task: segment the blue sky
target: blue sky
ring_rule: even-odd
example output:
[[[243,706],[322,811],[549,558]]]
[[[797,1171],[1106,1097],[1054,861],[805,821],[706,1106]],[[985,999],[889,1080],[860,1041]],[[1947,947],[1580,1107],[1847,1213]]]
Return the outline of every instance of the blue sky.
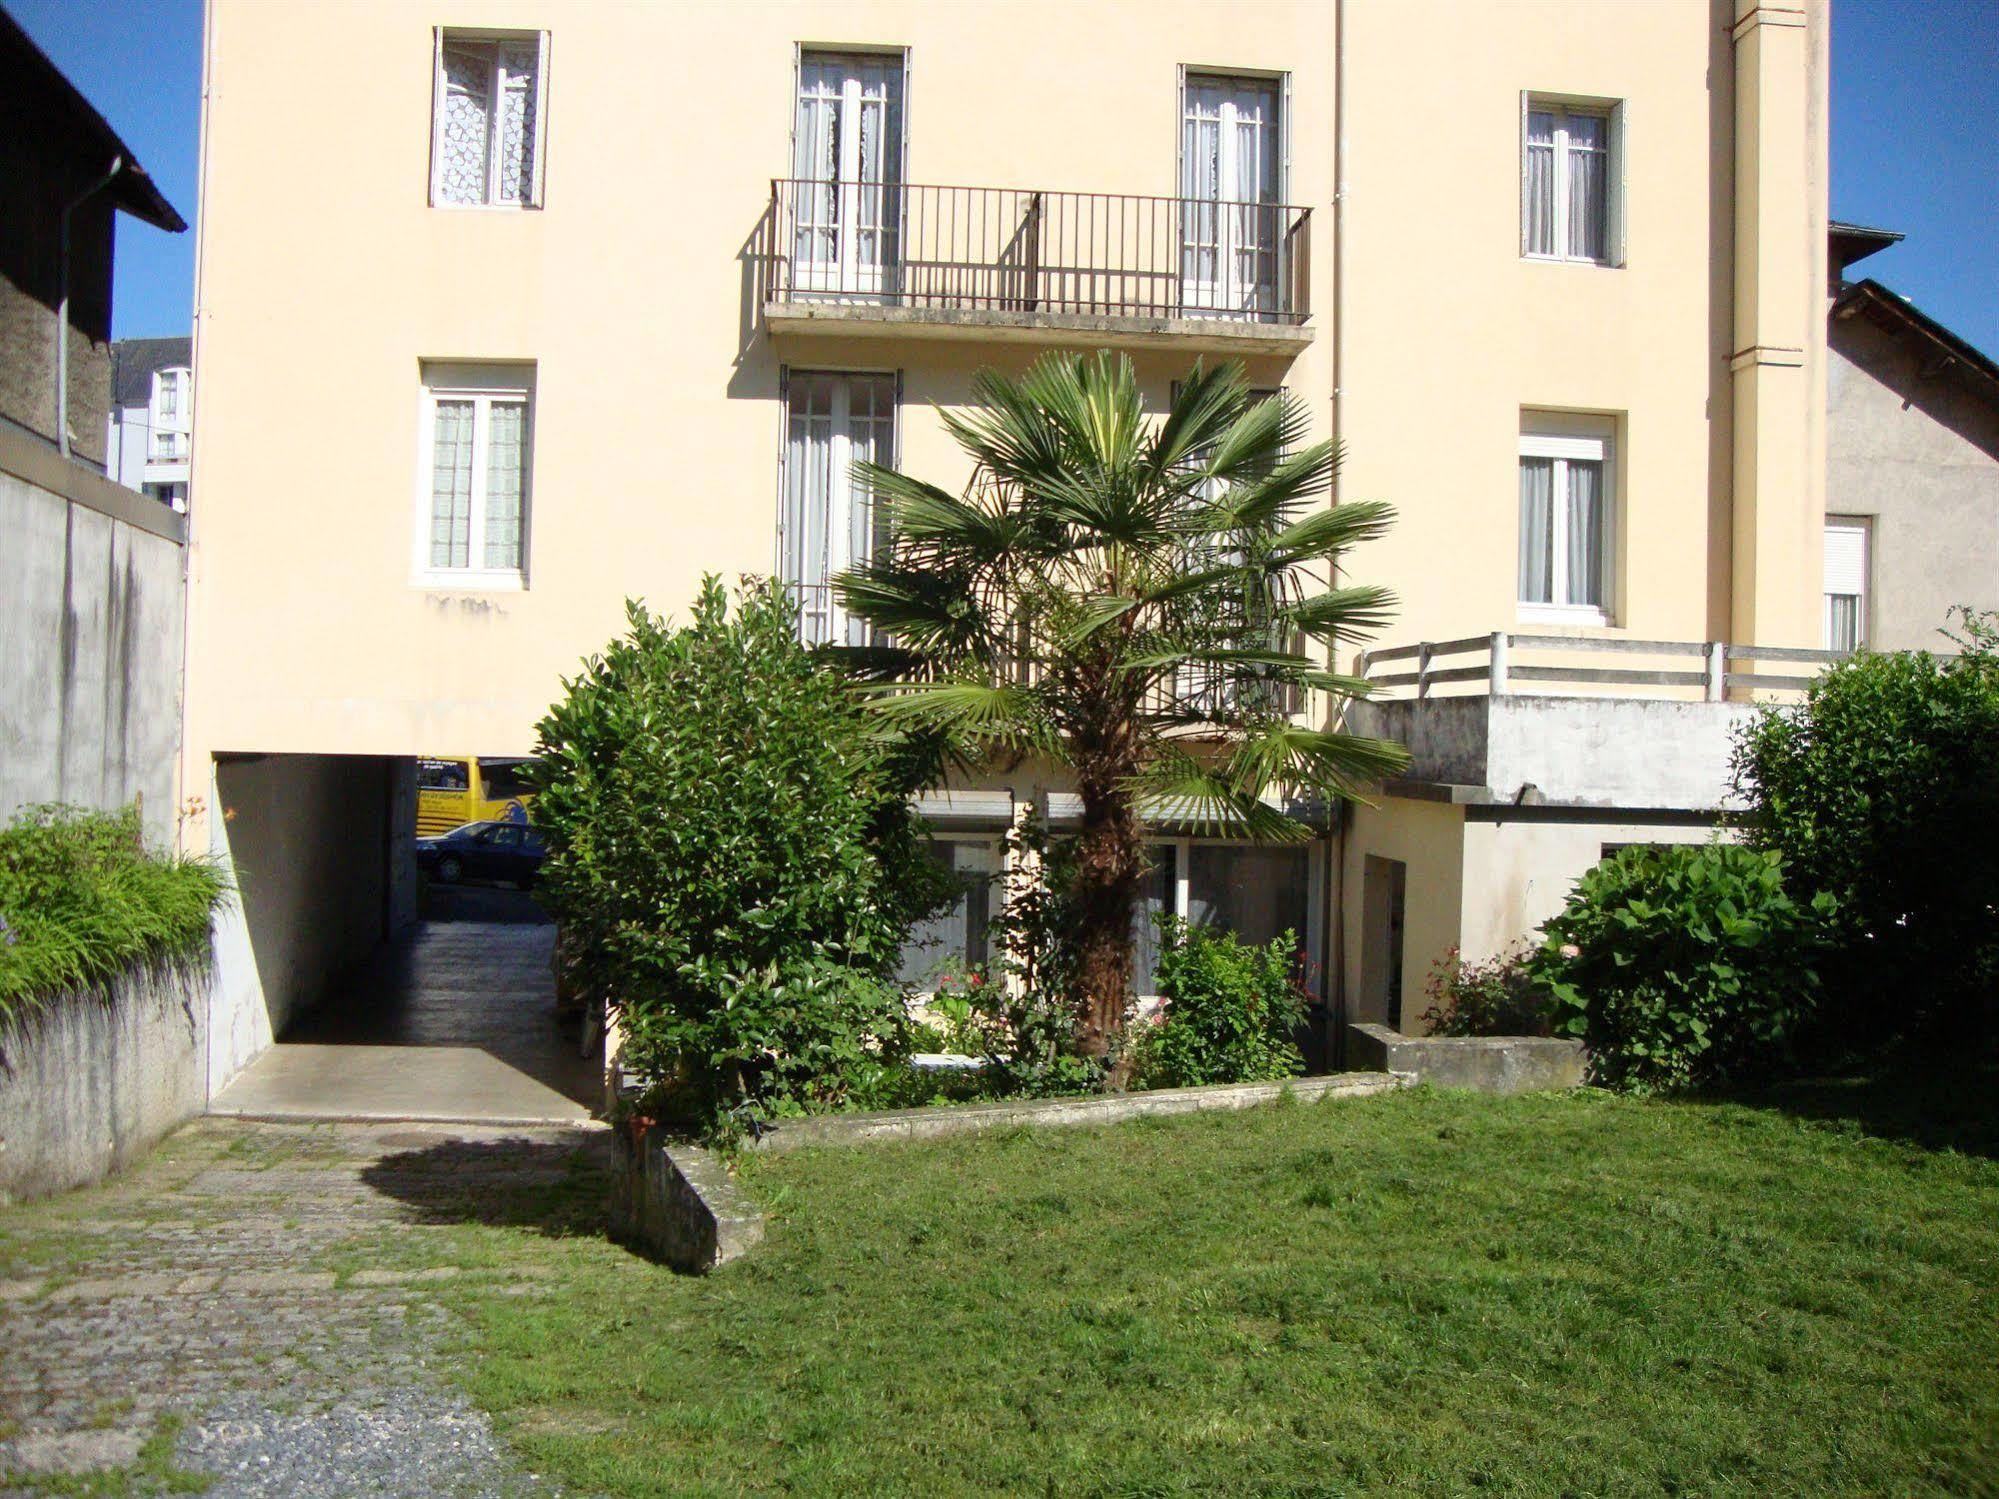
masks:
[[[1908,240],[1867,260],[1856,272],[1879,279],[1984,351],[1999,358],[1999,0],[1833,0],[1832,216],[1902,231]],[[184,215],[194,217],[200,74],[200,0],[0,0],[111,121]],[[126,218],[119,228],[114,332],[120,337],[186,332],[191,323],[194,233],[169,236]]]

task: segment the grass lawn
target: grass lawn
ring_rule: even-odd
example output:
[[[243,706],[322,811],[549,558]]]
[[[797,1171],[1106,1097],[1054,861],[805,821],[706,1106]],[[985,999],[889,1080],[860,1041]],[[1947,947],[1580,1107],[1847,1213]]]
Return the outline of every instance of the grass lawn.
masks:
[[[1114,1126],[750,1158],[743,1175],[779,1218],[754,1255],[704,1280],[677,1277],[563,1223],[588,1217],[602,1182],[581,1176],[542,1200],[481,1204],[480,1218],[421,1238],[425,1255],[550,1266],[556,1288],[531,1298],[449,1283],[440,1293],[466,1315],[458,1378],[540,1468],[590,1492],[1112,1495],[1494,1491],[1553,1495],[1999,1493],[1999,1140],[1992,1128],[1999,1077],[1988,1069],[1920,1099],[1873,1087],[1797,1092],[1761,1105],[1644,1102],[1592,1094],[1507,1100],[1427,1093]]]

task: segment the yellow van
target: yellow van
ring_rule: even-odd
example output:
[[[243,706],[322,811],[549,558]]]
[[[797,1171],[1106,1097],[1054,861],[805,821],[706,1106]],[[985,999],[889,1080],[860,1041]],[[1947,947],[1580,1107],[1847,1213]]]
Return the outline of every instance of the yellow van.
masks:
[[[434,837],[471,822],[488,821],[526,823],[531,820],[532,795],[522,774],[531,761],[522,758],[458,756],[418,756],[416,833],[420,837]]]

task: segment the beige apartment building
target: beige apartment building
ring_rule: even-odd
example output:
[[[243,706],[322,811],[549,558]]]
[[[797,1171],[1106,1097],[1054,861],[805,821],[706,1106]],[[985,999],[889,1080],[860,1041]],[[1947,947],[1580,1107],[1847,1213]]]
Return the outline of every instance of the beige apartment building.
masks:
[[[883,456],[947,486],[967,476],[941,421],[984,366],[1019,369],[1048,348],[1125,350],[1160,409],[1197,360],[1242,359],[1253,387],[1291,391],[1348,453],[1338,497],[1390,500],[1402,520],[1350,566],[1401,595],[1399,623],[1363,664],[1384,691],[1353,718],[1412,745],[1412,772],[1299,851],[1260,850],[1162,825],[1155,903],[1259,934],[1301,927],[1335,1014],[1418,1024],[1424,973],[1450,946],[1487,953],[1532,930],[1608,844],[1707,837],[1725,793],[1726,734],[1782,651],[1820,645],[1824,456],[1827,17],[1821,0],[1315,0],[1222,7],[1155,0],[606,5],[579,0],[356,0],[340,9],[338,51],[361,64],[357,89],[304,88],[287,60],[327,45],[326,17],[308,8],[209,0],[202,158],[185,788],[207,799],[188,836],[235,859],[245,901],[225,944],[219,1080],[256,1053],[339,964],[404,917],[410,757],[428,752],[523,755],[561,677],[619,630],[626,597],[678,610],[705,572],[779,574],[798,588],[813,639],[846,638],[825,579],[871,544],[850,464]],[[1059,778],[1027,767],[926,801],[958,867],[993,868],[1008,820],[1073,805]],[[936,935],[975,947],[981,918],[972,899]]]

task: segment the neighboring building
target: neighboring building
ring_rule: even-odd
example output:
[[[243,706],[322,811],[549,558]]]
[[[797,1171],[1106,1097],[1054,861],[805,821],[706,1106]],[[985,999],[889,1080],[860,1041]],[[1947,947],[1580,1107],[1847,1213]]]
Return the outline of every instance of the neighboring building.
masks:
[[[362,0],[341,11],[342,48],[370,59],[370,108],[298,83],[283,60],[324,42],[317,15],[245,0],[213,0],[198,302],[202,503],[195,509],[186,775],[237,817],[194,830],[212,848],[269,864],[244,898],[257,969],[218,1065],[231,1067],[306,997],[306,976],[380,931],[381,870],[331,889],[321,863],[284,857],[320,831],[384,826],[400,766],[435,745],[522,755],[563,674],[620,630],[625,597],[682,608],[705,573],[777,572],[799,589],[813,638],[849,636],[825,580],[873,543],[851,465],[881,457],[948,485],[966,475],[940,414],[966,404],[980,367],[1021,368],[1047,347],[1124,349],[1157,410],[1196,360],[1242,358],[1257,389],[1289,389],[1349,452],[1339,495],[1395,501],[1401,524],[1349,565],[1399,590],[1408,672],[1423,694],[1355,711],[1416,748],[1411,775],[1298,851],[1265,849],[1158,826],[1154,903],[1260,935],[1294,925],[1345,1013],[1416,1024],[1427,969],[1454,943],[1475,957],[1531,930],[1610,844],[1710,835],[1755,649],[1817,647],[1824,487],[1826,14],[1821,2],[1633,5],[1301,0],[1245,10],[1208,4],[941,6],[907,0],[612,8],[557,0],[487,0],[446,13]],[[954,867],[989,871],[1010,820],[1075,805],[1060,774],[1028,763],[929,799]],[[269,207],[276,143],[317,194],[311,235]],[[337,413],[334,462],[299,463],[297,412]],[[976,948],[983,906],[969,898],[942,938]],[[662,461],[632,469],[634,431]]]
[[[98,112],[0,9],[0,393],[0,824],[25,805],[58,801],[110,808],[141,800],[148,832],[162,841],[173,834],[178,793],[185,560],[183,520],[104,476],[115,215],[122,212],[171,233],[186,225]]]
[[[1900,239],[1901,235],[1838,223],[1832,227],[1830,274],[1837,289],[1829,314],[1828,467],[1825,543],[1825,644],[1838,648],[1955,650],[1943,630],[1951,606],[1999,609],[1999,365],[1876,280],[1845,281],[1846,267]]]
[[[124,339],[112,345],[112,396],[107,439],[107,470],[119,483],[138,490],[180,512],[186,513],[191,454],[193,385],[191,337]]]

